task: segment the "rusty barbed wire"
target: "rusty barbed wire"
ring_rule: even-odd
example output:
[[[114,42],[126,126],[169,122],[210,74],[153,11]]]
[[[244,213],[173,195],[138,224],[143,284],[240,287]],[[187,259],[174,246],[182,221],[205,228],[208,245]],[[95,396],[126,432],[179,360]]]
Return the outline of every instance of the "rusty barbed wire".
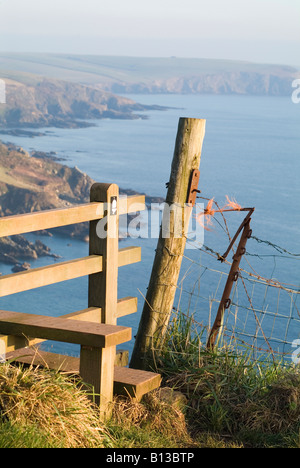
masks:
[[[300,254],[294,253],[283,247],[271,241],[262,239],[252,234],[249,240],[253,241],[273,250],[273,252],[250,251],[245,252],[244,259],[248,266],[239,266],[239,279],[246,298],[243,304],[238,298],[238,287],[234,291],[231,303],[227,310],[227,314],[224,329],[222,325],[222,334],[229,340],[233,340],[258,351],[263,350],[274,356],[281,356],[290,355],[293,341],[295,336],[300,337],[300,312],[296,302],[300,293],[300,288],[296,283],[280,281],[273,277],[278,257],[295,261],[300,260]],[[190,257],[185,253],[182,258],[198,269],[198,276],[195,280],[195,284],[203,280],[207,274],[220,275],[217,287],[218,291],[222,278],[228,277],[229,272],[223,271],[208,264]],[[226,210],[222,209],[218,203],[212,199],[200,197],[209,201],[211,205],[203,212],[208,214],[218,212],[223,219],[214,218],[230,242],[230,249],[234,252],[236,236],[231,237],[225,214]],[[207,290],[205,294],[195,290],[195,285],[192,291],[185,288],[182,282],[176,287],[180,290],[180,301],[182,294],[189,294],[189,302],[193,299],[204,301],[208,301],[208,307],[210,315],[213,303],[220,304],[219,293]],[[187,242],[193,243],[193,248],[200,251],[212,259],[221,260],[230,268],[232,263],[213,247],[206,244],[197,246],[195,242],[187,236]],[[274,269],[271,277],[261,274],[258,268],[253,267],[250,260],[253,257],[257,257],[264,261],[268,259],[274,259]],[[258,294],[263,303],[261,307],[254,304],[253,297],[257,288],[264,288],[265,292]],[[267,296],[272,295],[268,303],[275,305],[275,310],[270,309],[264,304]],[[282,309],[279,299],[281,293],[284,297],[285,303]],[[189,269],[183,280],[189,275],[195,275],[195,271]],[[264,320],[267,316],[269,321],[265,331]],[[200,325],[209,328],[209,324],[203,324],[203,319]],[[278,350],[275,345],[282,346],[282,351]],[[200,316],[203,315],[203,305],[202,310],[198,311]],[[286,345],[290,347],[289,352],[285,350]],[[257,340],[262,343],[258,345],[254,345]],[[240,206],[236,211],[243,211]],[[231,316],[234,320],[230,325]],[[173,309],[179,310],[179,305]],[[216,210],[211,209],[214,204]],[[239,322],[240,326],[233,326]],[[248,289],[253,288],[250,294]],[[276,294],[278,295],[276,306]],[[293,325],[293,333],[290,332]],[[250,319],[251,324],[247,325]]]

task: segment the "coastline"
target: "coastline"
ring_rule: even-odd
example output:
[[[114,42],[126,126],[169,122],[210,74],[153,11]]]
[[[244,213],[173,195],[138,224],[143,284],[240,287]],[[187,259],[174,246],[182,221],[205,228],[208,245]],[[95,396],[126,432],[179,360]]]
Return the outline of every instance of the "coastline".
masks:
[[[89,201],[89,189],[95,181],[76,167],[72,168],[61,163],[62,158],[58,158],[55,152],[48,153],[40,151],[33,151],[29,154],[21,148],[13,144],[4,144],[0,141],[0,198],[0,205],[1,217],[42,210],[67,207]],[[0,262],[10,265],[14,268],[27,269],[31,266],[27,262],[45,256],[60,258],[56,253],[51,251],[39,238],[44,237],[61,236],[82,241],[88,243],[89,231],[89,223],[83,223],[33,233],[38,237],[35,242],[29,241],[24,234],[0,239]],[[147,204],[164,202],[161,197],[152,197],[148,195],[139,193],[131,189],[120,189],[120,195],[145,195]],[[56,193],[59,186],[61,193],[56,197]],[[120,236],[120,240],[124,239],[124,234]],[[49,177],[49,171],[54,175]],[[135,215],[130,215],[128,221]]]

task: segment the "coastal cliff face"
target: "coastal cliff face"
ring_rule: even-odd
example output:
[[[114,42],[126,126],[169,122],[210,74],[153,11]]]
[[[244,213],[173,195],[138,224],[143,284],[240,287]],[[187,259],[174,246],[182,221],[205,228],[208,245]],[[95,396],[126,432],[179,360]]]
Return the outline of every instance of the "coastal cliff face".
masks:
[[[71,168],[54,161],[49,157],[35,157],[31,156],[24,150],[13,145],[5,145],[0,142],[0,216],[5,216],[55,208],[65,208],[75,204],[81,203],[89,200],[89,191],[93,181],[90,177],[83,173],[78,168]]]
[[[63,88],[74,97],[74,104],[71,113],[79,111],[82,116],[88,110],[88,115],[95,114],[105,115],[106,112],[119,113],[132,111],[132,103],[126,102],[121,98],[105,96],[104,91],[117,94],[130,93],[136,94],[140,93],[155,94],[169,93],[200,94],[222,94],[286,96],[291,94],[291,84],[295,78],[299,78],[299,70],[291,66],[276,64],[263,64],[240,61],[193,58],[167,57],[163,58],[147,57],[103,56],[60,54],[23,54],[0,53],[1,68],[0,73],[1,79],[9,79],[28,84],[33,80],[40,83],[35,92],[45,91],[45,87],[53,93],[57,93],[58,88]],[[54,100],[50,105],[50,111],[60,108],[62,103]],[[85,84],[85,90],[75,91],[74,84]],[[96,108],[90,108],[85,104],[95,102]],[[97,89],[101,96],[93,93],[92,89]],[[40,78],[45,76],[45,82]]]
[[[5,79],[6,87],[6,104],[0,104],[0,127],[46,127],[50,126],[68,128],[80,127],[89,125],[85,120],[106,118],[127,119],[134,119],[142,117],[133,112],[146,110],[145,106],[140,105],[129,99],[117,96],[108,92],[79,84],[43,78],[31,77],[27,83],[11,79]]]

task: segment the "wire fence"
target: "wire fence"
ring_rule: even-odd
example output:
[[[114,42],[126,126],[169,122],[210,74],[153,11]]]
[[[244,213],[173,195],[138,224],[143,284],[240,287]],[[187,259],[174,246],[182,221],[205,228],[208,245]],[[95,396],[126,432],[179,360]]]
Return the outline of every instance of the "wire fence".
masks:
[[[230,306],[225,309],[218,339],[224,344],[240,348],[250,349],[256,359],[266,353],[277,359],[292,359],[298,364],[296,346],[300,355],[300,308],[299,301],[300,289],[297,283],[300,264],[300,254],[292,252],[276,244],[252,235],[247,244],[247,250],[241,261],[238,280],[234,284],[231,294]],[[187,242],[193,243],[193,250],[187,249],[183,261],[182,275],[177,286],[177,298],[174,304],[174,311],[184,310],[193,318],[194,326],[207,330],[204,334],[207,338],[215,319],[232,262],[228,257],[220,264],[222,256],[218,247],[222,248],[224,242],[231,241],[229,222],[222,210],[218,210],[219,214],[219,219],[214,215],[214,221],[219,230],[213,229],[208,238],[209,244],[198,245],[188,237]],[[289,282],[277,279],[282,277],[286,272]],[[238,238],[231,248],[234,254]]]

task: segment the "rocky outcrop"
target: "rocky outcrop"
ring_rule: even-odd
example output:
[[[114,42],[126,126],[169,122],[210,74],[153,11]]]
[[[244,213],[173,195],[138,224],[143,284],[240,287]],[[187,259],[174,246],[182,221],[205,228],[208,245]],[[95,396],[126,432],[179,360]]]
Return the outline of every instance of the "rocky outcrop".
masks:
[[[36,158],[32,156],[25,151],[13,145],[5,145],[0,142],[0,216],[6,216],[44,210],[60,208],[66,208],[76,204],[87,202],[89,199],[90,188],[94,182],[91,178],[82,172],[77,168],[71,168],[52,160],[50,156],[46,154],[42,158],[40,152]],[[60,229],[61,232],[71,236],[83,238],[87,235],[87,230],[86,226],[81,225],[69,226]]]
[[[45,256],[54,258],[58,258],[60,257],[52,253],[49,247],[43,244],[40,240],[36,240],[35,243],[28,241],[25,237],[20,235],[16,235],[9,238],[1,238],[0,247],[0,262],[2,263],[14,265],[17,267],[20,266],[19,260],[21,259],[34,260],[40,257],[44,257]],[[31,266],[26,262],[27,269]],[[23,267],[25,270],[25,266],[23,263]],[[22,271],[19,267],[18,271]]]
[[[5,145],[0,142],[0,216],[56,208],[64,208],[88,200],[90,187],[93,183],[92,179],[77,168],[71,168],[52,160],[50,156],[45,155],[44,158],[32,156],[22,149],[12,145]]]

